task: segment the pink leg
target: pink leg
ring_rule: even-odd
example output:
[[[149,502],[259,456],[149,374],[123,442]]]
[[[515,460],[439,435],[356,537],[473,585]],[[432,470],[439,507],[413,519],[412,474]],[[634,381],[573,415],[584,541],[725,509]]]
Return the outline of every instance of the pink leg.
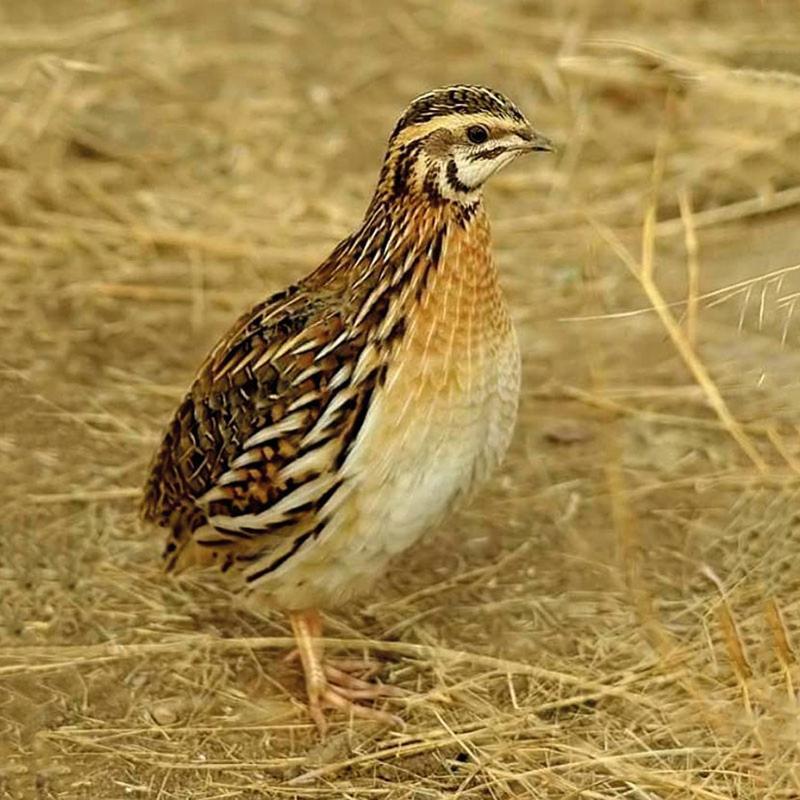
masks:
[[[304,670],[310,714],[321,735],[325,735],[327,724],[323,711],[325,706],[339,709],[356,717],[380,722],[394,726],[403,725],[402,720],[392,714],[353,702],[362,699],[375,699],[388,696],[399,696],[404,693],[394,687],[372,684],[353,676],[334,666],[325,664],[323,659],[322,620],[316,609],[289,613],[294,636],[297,643],[297,651]]]

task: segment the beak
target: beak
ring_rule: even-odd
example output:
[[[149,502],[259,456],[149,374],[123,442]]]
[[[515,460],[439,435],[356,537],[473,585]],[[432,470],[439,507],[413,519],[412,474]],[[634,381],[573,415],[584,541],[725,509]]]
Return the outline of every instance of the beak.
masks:
[[[519,134],[527,141],[519,146],[519,151],[531,152],[535,151],[550,152],[555,152],[556,148],[552,141],[543,135],[532,129],[530,129],[523,134]]]

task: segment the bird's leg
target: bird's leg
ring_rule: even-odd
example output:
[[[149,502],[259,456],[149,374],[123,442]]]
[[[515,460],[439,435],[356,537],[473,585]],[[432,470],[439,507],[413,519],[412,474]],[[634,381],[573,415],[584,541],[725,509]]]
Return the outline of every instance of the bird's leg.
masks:
[[[337,708],[353,716],[393,725],[403,725],[398,717],[383,711],[357,704],[356,700],[401,695],[401,691],[393,687],[369,683],[332,665],[326,665],[323,658],[322,621],[319,612],[315,610],[289,612],[289,616],[297,646],[296,652],[302,664],[305,676],[310,714],[320,733],[323,737],[328,726],[323,711],[324,706]]]
[[[310,714],[319,731],[320,735],[324,736],[327,726],[322,709],[322,697],[327,683],[322,663],[323,643],[320,637],[322,630],[322,622],[318,611],[314,610],[293,612],[289,614],[298,652],[304,672]]]
[[[323,668],[327,675],[335,670],[341,673],[347,673],[348,677],[356,677],[365,682],[370,678],[375,676],[382,668],[381,663],[365,656],[364,658],[323,658]],[[284,656],[283,660],[286,664],[300,661],[300,650],[296,647]]]

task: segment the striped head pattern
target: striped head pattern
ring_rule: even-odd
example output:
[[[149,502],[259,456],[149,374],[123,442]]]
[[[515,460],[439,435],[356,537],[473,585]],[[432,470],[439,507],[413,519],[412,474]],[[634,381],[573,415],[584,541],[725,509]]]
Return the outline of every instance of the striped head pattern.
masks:
[[[432,202],[453,201],[465,204],[473,203],[483,184],[489,177],[525,152],[553,150],[553,145],[547,138],[535,131],[517,106],[500,93],[484,87],[460,85],[433,90],[414,99],[397,123],[391,136],[378,190],[383,199],[400,200],[408,195],[421,194]]]

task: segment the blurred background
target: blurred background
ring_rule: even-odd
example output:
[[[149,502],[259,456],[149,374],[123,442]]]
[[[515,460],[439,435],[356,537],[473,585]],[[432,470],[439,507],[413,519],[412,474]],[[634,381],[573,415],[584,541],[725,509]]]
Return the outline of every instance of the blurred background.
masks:
[[[0,6],[0,707],[0,797],[82,797],[689,798],[800,798],[796,644],[800,639],[798,493],[800,473],[800,314],[793,313],[800,294],[800,9],[796,2],[676,0],[453,1],[79,2],[5,0]],[[320,745],[303,707],[298,669],[281,661],[286,622],[271,611],[244,607],[214,575],[167,580],[160,571],[161,540],[135,518],[140,484],[161,430],[203,355],[241,310],[310,270],[357,224],[371,196],[388,134],[411,97],[448,83],[482,83],[508,94],[560,151],[515,163],[486,190],[497,259],[524,350],[523,399],[512,453],[491,486],[403,560],[378,593],[328,621],[331,637],[359,640],[384,662],[384,676],[415,693],[401,710],[407,730],[389,733],[339,719]]]

